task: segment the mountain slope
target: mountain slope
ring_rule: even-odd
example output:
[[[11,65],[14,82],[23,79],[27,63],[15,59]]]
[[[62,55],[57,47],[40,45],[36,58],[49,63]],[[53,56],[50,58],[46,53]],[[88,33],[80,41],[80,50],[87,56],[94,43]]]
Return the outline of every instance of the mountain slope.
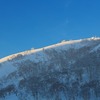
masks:
[[[0,59],[0,100],[100,100],[100,38],[99,38],[91,37],[93,38],[82,39],[78,40],[64,41],[60,43],[46,47],[38,49],[34,49],[19,53]]]

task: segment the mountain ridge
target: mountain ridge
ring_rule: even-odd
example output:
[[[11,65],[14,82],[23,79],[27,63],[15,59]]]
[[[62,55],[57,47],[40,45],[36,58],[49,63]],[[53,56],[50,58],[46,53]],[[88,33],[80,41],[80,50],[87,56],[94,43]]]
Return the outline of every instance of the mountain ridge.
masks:
[[[84,41],[88,40],[86,41],[96,40],[100,40],[100,37],[90,37],[92,38],[88,38],[76,40],[67,40],[61,41],[61,43],[54,44],[49,46],[46,46],[42,48],[34,49],[34,48],[30,50],[28,50],[21,52],[17,53],[4,57],[0,59],[0,63],[5,61],[11,57],[12,58],[14,57],[12,56],[17,56],[18,54],[22,54],[23,56],[28,54],[38,52],[43,50],[44,49],[49,49],[54,47],[54,48],[58,46],[71,44],[78,43]]]
[[[0,59],[0,100],[99,100],[100,98],[100,38],[94,37],[90,38],[77,40],[65,41],[63,41],[60,43],[45,47],[38,49],[34,49],[12,55],[9,56],[2,59]]]

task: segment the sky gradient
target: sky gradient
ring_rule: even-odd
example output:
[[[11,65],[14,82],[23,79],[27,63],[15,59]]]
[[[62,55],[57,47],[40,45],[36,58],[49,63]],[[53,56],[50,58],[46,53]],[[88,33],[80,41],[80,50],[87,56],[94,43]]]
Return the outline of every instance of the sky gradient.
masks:
[[[11,54],[26,50],[33,48],[38,48],[57,43],[63,40],[86,38],[94,36],[100,37],[100,0],[0,0],[0,58],[7,56]]]

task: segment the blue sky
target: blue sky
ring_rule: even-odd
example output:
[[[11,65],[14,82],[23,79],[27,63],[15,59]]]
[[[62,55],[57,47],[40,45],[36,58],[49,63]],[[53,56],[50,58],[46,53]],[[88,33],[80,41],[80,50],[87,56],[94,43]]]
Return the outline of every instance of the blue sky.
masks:
[[[84,38],[95,36],[100,36],[100,0],[0,0],[0,58],[4,57],[11,54],[30,49],[34,47],[34,48],[38,48],[56,43],[60,42],[62,40],[66,40]]]

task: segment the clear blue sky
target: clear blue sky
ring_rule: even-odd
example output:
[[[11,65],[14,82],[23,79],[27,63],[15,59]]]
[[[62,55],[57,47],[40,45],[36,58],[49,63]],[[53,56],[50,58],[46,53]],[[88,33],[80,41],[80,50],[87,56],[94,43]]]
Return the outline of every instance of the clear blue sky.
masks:
[[[85,38],[95,36],[100,36],[100,0],[0,0],[0,58],[15,53],[26,50],[33,48],[31,47],[38,48],[56,43],[61,41],[62,40]]]

